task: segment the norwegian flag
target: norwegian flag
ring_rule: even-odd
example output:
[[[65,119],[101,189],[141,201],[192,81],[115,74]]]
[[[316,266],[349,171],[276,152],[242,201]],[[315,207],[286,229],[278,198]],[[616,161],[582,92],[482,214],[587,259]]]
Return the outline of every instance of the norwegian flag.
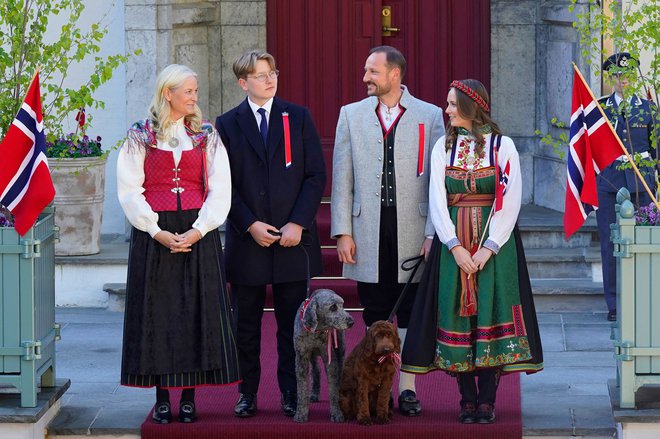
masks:
[[[499,174],[498,181],[496,188],[495,207],[495,212],[501,210],[503,206],[503,199],[508,183],[510,172],[510,164],[507,160],[504,170]],[[496,167],[499,169],[499,166]]]
[[[22,236],[32,227],[41,211],[54,199],[55,193],[46,157],[45,139],[39,83],[39,77],[37,72],[32,82],[23,103],[0,145],[1,154],[0,159],[0,203],[7,207],[14,216],[14,223],[16,231]]]
[[[564,220],[564,230],[567,239],[582,226],[588,214],[598,208],[596,174],[609,165],[622,154],[622,148],[616,134],[578,69],[574,64],[574,73],[570,130],[569,152],[567,162],[567,181]]]
[[[496,135],[498,136],[493,136],[491,142],[495,142],[493,146],[496,178],[495,203],[495,208],[494,212],[497,212],[503,208],[504,195],[506,192],[506,188],[508,184],[510,173],[510,164],[507,160],[503,172],[499,165],[499,150],[501,146],[502,135]]]

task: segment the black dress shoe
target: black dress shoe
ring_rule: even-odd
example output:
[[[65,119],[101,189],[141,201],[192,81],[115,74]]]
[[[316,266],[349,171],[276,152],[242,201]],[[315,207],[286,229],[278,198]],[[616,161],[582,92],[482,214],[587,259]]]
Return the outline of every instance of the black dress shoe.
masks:
[[[285,415],[292,418],[295,414],[297,409],[297,397],[296,392],[292,391],[283,391],[281,398],[281,403],[282,409]]]
[[[183,423],[190,423],[194,422],[197,418],[195,403],[190,401],[181,401],[180,404],[179,417],[179,421]]]
[[[612,322],[617,320],[617,313],[616,309],[608,311],[607,320]]]
[[[402,415],[412,417],[417,416],[421,414],[421,405],[420,401],[416,397],[416,393],[411,390],[404,390],[400,395],[398,401],[399,410]]]
[[[492,404],[484,403],[478,406],[476,415],[476,419],[479,424],[490,424],[495,421],[495,417],[494,408]]]
[[[257,405],[257,401],[256,394],[250,393],[241,393],[238,401],[234,408],[234,412],[235,416],[240,417],[250,417],[256,415]]]
[[[459,422],[465,424],[472,424],[477,421],[476,414],[476,408],[475,404],[471,403],[466,403],[461,405],[461,411],[459,415]]]
[[[172,417],[170,403],[168,402],[162,402],[155,405],[152,417],[152,422],[159,424],[167,424],[171,422]]]

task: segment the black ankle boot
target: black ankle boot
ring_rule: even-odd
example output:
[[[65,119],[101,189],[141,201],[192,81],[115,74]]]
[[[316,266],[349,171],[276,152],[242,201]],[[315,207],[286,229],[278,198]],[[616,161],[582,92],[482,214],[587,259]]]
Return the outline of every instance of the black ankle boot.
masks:
[[[169,402],[161,402],[155,404],[152,419],[153,422],[159,424],[167,424],[171,422],[172,416],[170,404]]]
[[[190,423],[194,422],[197,418],[195,403],[191,401],[181,401],[180,404],[179,417],[179,421],[183,423]]]

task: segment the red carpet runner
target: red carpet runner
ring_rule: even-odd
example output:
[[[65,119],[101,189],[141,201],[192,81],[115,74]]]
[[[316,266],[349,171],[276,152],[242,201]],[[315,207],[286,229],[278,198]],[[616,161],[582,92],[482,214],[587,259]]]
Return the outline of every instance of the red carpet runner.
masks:
[[[515,374],[502,378],[496,405],[496,422],[491,425],[461,425],[457,420],[460,399],[455,380],[441,371],[417,377],[417,395],[422,402],[423,414],[415,418],[402,417],[398,412],[395,404],[394,417],[389,425],[361,426],[354,422],[340,424],[330,423],[326,381],[322,381],[321,402],[310,404],[309,423],[297,424],[282,414],[280,406],[280,395],[275,374],[276,366],[275,333],[274,314],[266,313],[264,317],[262,343],[262,375],[258,397],[258,411],[255,417],[243,419],[233,416],[233,408],[238,398],[236,386],[198,388],[196,399],[199,420],[193,424],[182,424],[177,421],[179,392],[172,392],[171,398],[174,422],[167,425],[157,425],[151,422],[150,412],[141,428],[142,439],[217,439],[221,438],[244,439],[258,438],[305,439],[345,438],[374,439],[400,438],[423,439],[474,439],[478,438],[501,439],[513,439],[522,437],[519,376]],[[355,313],[356,325],[346,332],[347,353],[351,351],[364,333],[364,326],[359,313]],[[394,383],[395,395],[398,386]]]

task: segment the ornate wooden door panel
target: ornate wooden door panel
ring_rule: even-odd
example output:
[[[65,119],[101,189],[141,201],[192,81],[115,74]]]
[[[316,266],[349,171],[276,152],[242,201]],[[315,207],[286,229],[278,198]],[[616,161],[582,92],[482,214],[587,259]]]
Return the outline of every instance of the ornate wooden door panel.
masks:
[[[443,107],[446,102],[447,87],[451,80],[470,77],[481,80],[488,88],[490,80],[490,25],[489,0],[433,0],[267,0],[267,31],[268,49],[276,58],[281,72],[278,94],[283,98],[310,108],[320,134],[330,178],[332,150],[338,113],[341,106],[366,97],[366,88],[362,82],[364,63],[369,50],[375,46],[385,44],[400,48],[408,61],[408,71],[404,80],[413,95]],[[382,18],[384,6],[390,8],[391,27],[400,29],[383,37]],[[325,194],[331,191],[328,183]]]

